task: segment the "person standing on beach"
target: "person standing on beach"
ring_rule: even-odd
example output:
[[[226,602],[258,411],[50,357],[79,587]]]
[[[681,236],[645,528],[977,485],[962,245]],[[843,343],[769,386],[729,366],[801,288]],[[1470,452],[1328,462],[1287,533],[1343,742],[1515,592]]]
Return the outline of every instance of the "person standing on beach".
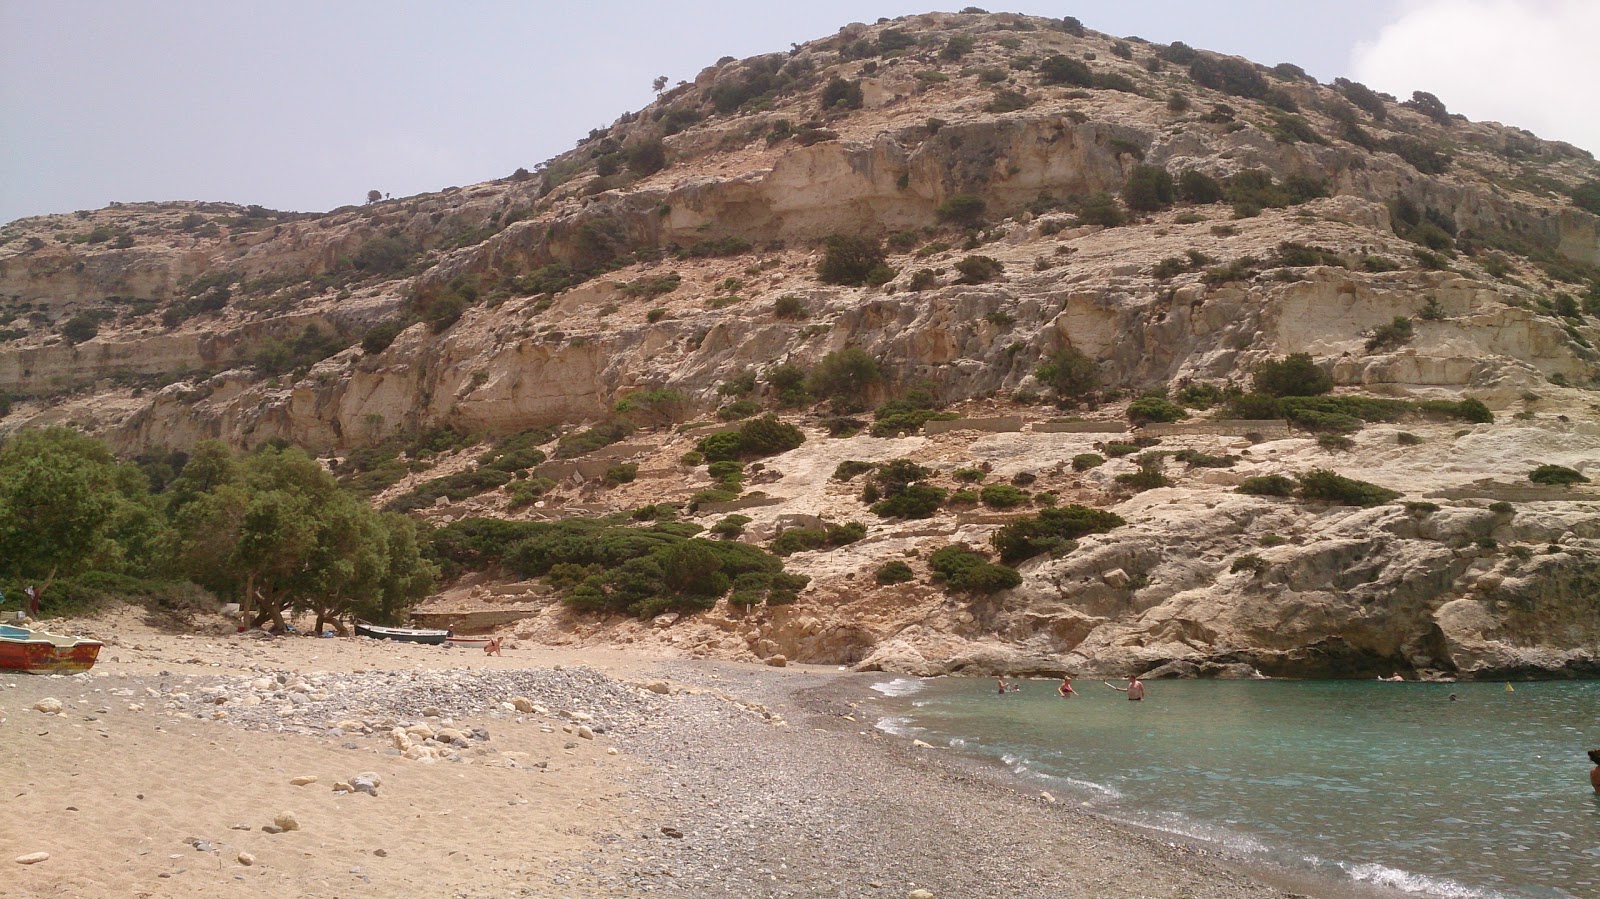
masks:
[[[1063,675],[1063,682],[1058,688],[1058,695],[1063,698],[1072,698],[1077,695],[1072,685],[1072,679],[1070,675]]]
[[[1595,766],[1591,769],[1590,776],[1591,785],[1596,793],[1600,795],[1600,748],[1588,750],[1588,757]]]

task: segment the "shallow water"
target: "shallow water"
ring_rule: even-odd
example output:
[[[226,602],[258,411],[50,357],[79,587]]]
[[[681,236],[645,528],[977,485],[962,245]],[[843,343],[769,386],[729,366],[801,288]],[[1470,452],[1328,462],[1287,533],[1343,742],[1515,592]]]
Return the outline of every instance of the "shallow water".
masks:
[[[1065,801],[1078,801],[1117,817],[1226,844],[1239,851],[1426,895],[1458,897],[1600,897],[1600,799],[1589,786],[1586,750],[1600,745],[1600,682],[1521,683],[1510,693],[1500,684],[1254,681],[1156,681],[1140,704],[1095,681],[1077,681],[1078,699],[1058,699],[1054,682],[1028,681],[1021,692],[998,697],[991,680],[887,680],[878,687],[892,710],[879,727],[995,757]]]

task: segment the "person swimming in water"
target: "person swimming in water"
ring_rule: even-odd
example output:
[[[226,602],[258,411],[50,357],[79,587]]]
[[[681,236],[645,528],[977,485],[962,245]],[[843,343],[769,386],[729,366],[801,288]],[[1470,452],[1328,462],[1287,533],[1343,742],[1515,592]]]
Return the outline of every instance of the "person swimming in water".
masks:
[[[1008,685],[1002,676],[996,676],[997,694],[1004,694],[1010,691],[1010,685]]]
[[[1074,698],[1077,694],[1072,685],[1072,679],[1070,675],[1063,675],[1063,680],[1062,684],[1058,686],[1058,695],[1063,698]]]
[[[1591,785],[1596,794],[1600,794],[1600,748],[1589,750],[1587,754],[1590,760],[1594,763],[1595,767],[1591,769],[1590,776]]]

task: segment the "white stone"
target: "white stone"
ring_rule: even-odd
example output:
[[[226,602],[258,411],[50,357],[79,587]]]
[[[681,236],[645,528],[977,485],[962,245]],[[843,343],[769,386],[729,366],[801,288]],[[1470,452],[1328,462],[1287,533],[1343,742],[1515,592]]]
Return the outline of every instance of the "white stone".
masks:
[[[274,824],[284,832],[299,830],[300,826],[296,817],[291,812],[285,812],[278,815],[274,820]]]
[[[44,698],[35,703],[34,710],[46,714],[58,714],[62,712],[64,707],[62,702],[58,699],[54,698]]]
[[[50,859],[50,853],[41,851],[27,854],[16,857],[15,862],[19,864],[28,865],[33,865]]]
[[[304,786],[317,783],[319,779],[318,776],[312,775],[296,776],[290,780],[291,785],[298,786]]]

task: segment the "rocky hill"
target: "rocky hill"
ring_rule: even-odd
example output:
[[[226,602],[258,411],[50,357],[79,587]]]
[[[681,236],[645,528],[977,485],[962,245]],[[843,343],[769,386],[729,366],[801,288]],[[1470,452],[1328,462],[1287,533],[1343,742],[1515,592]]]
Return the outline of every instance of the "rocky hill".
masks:
[[[496,585],[495,571],[469,576],[436,601],[443,608],[511,606],[528,613],[518,632],[545,641],[647,641],[698,654],[860,664],[913,672],[1098,670],[1315,675],[1593,673],[1600,667],[1600,495],[1578,480],[1600,470],[1600,167],[1587,152],[1497,124],[1469,122],[1426,93],[1402,102],[1349,82],[1321,85],[1297,69],[1090,32],[1074,21],[983,14],[932,14],[858,26],[778,54],[720,62],[540,166],[490,183],[308,215],[215,203],[138,203],[9,223],[0,241],[0,431],[68,421],[154,460],[213,437],[246,447],[283,439],[323,455],[353,485],[438,523],[474,516],[556,520],[676,503],[679,516],[726,531],[762,545],[791,529],[789,567],[813,578],[797,602],[641,622],[575,613],[537,584]],[[1072,503],[1113,512],[1127,523],[1016,560],[1021,585],[964,586],[935,551],[957,543],[990,553],[998,529]],[[768,409],[805,429],[805,444],[715,482],[695,448],[704,436]],[[926,468],[913,481],[946,494],[915,516],[874,514],[860,496],[897,459]],[[1260,392],[1259,365],[1306,353],[1334,390]],[[1339,473],[1396,494],[1320,493],[1313,472]],[[829,537],[825,525],[853,521],[866,531]],[[488,466],[485,449],[527,464]]]

